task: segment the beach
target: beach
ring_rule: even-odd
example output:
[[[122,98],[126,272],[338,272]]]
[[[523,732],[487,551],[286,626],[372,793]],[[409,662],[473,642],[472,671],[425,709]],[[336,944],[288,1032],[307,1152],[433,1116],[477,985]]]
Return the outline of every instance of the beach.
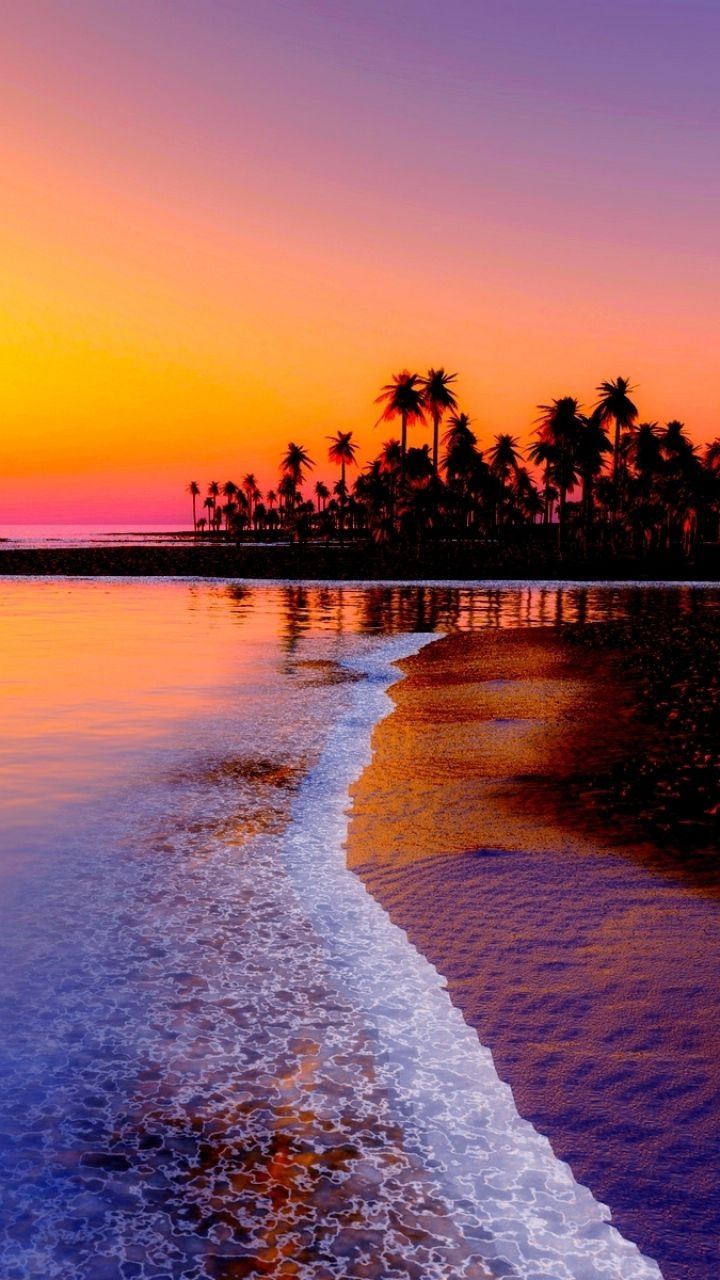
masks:
[[[606,793],[595,795],[592,784],[620,775],[648,751],[651,730],[637,711],[638,690],[619,651],[575,644],[561,628],[549,627],[453,633],[402,663],[403,677],[391,690],[395,711],[374,730],[372,762],[353,791],[347,854],[349,865],[410,939],[446,979],[451,998],[492,1053],[501,1078],[510,1082],[519,1111],[549,1137],[557,1155],[569,1161],[576,1177],[611,1207],[615,1225],[659,1263],[665,1280],[701,1280],[713,1272],[717,1248],[717,1129],[720,1111],[716,1069],[720,1040],[714,1014],[720,995],[720,948],[715,923],[718,876],[704,864],[703,875],[654,843],[642,824],[614,814]]]
[[[301,1280],[538,1280],[707,1280],[714,1190],[711,1004],[718,997],[712,887],[696,866],[637,836],[621,806],[612,817],[617,775],[633,780],[626,751],[653,763],[659,735],[637,716],[641,689],[627,662],[646,652],[644,636],[679,627],[698,654],[677,694],[701,724],[697,690],[714,687],[704,672],[718,594],[708,589],[538,585],[319,584],[47,578],[1,580],[5,732],[0,744],[2,1041],[0,1048],[0,1175],[4,1207],[0,1253],[9,1280],[198,1280],[289,1275]],[[689,730],[680,716],[673,750]]]
[[[445,977],[406,937],[345,865],[348,789],[371,763],[372,729],[392,707],[386,691],[399,675],[395,662],[437,647],[437,629],[556,614],[625,613],[624,595],[519,591],[138,581],[6,579],[0,584],[6,733],[0,747],[0,809],[3,819],[1,925],[0,1168],[3,1202],[0,1253],[8,1280],[143,1280],[294,1276],[301,1280],[483,1280],[551,1274],[554,1280],[659,1280],[656,1264],[609,1224],[609,1213],[518,1108],[492,1057],[450,998]]]

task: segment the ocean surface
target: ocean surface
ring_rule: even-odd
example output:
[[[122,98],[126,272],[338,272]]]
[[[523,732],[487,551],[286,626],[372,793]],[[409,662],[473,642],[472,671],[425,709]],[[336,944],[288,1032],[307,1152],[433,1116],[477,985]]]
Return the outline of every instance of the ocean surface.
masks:
[[[145,527],[149,522],[137,522],[133,524],[111,523],[100,524],[90,523],[60,524],[46,523],[0,523],[0,547],[40,548],[130,546],[134,545],[155,546],[170,543],[192,533],[192,525],[156,524]]]
[[[609,1224],[610,1216],[519,1112],[489,1053],[451,1004],[443,978],[412,946],[344,865],[348,788],[369,760],[372,726],[391,709],[385,689],[399,674],[391,664],[452,627],[522,626],[621,614],[643,597],[628,589],[346,587],[174,581],[0,580],[3,731],[0,741],[0,1175],[2,1179],[0,1274],[4,1280],[108,1280],[275,1276],[441,1280],[457,1277],[650,1280],[660,1270]]]

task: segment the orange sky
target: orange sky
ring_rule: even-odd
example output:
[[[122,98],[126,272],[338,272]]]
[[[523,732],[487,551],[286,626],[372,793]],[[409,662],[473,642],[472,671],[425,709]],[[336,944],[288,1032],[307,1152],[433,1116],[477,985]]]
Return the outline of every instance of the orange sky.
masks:
[[[716,181],[709,163],[713,140],[707,121],[664,120],[600,102],[579,88],[574,105],[534,84],[513,85],[500,66],[489,89],[471,74],[432,78],[422,38],[432,9],[417,5],[418,39],[399,75],[381,59],[365,26],[347,56],[343,15],[324,5],[271,6],[271,20],[257,3],[115,6],[104,0],[30,0],[3,20],[6,102],[0,126],[4,181],[0,244],[3,261],[0,343],[4,427],[0,444],[0,520],[173,520],[186,518],[185,483],[240,477],[251,468],[265,485],[274,481],[279,454],[289,438],[303,442],[327,473],[325,435],[339,428],[356,430],[365,460],[388,433],[374,427],[374,395],[395,369],[440,364],[460,372],[459,391],[484,443],[499,429],[527,436],[539,400],[575,393],[587,404],[599,379],[630,374],[643,418],[682,417],[699,441],[718,435]],[[606,185],[596,177],[612,155],[618,171]],[[383,6],[372,4],[377,23],[388,20]],[[470,43],[486,34],[473,23]]]

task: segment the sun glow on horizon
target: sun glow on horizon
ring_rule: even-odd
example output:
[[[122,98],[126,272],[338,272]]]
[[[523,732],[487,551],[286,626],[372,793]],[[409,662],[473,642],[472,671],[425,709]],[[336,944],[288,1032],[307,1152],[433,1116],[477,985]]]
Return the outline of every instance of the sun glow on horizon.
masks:
[[[569,393],[589,405],[600,379],[630,373],[644,419],[682,418],[699,443],[716,437],[719,383],[713,353],[718,287],[714,232],[719,180],[707,163],[712,131],[681,114],[657,136],[661,107],[647,98],[645,117],[614,97],[611,73],[601,110],[592,73],[584,102],[577,87],[512,62],[520,39],[507,17],[454,0],[443,32],[429,6],[420,4],[401,68],[388,64],[386,47],[402,30],[401,17],[372,2],[355,19],[324,4],[269,12],[254,0],[201,7],[81,0],[69,10],[49,0],[35,0],[3,17],[9,109],[1,129],[7,195],[0,234],[5,286],[0,316],[0,369],[4,425],[0,455],[0,513],[4,520],[106,518],[168,522],[187,518],[183,490],[189,479],[236,479],[252,469],[264,489],[276,480],[278,460],[288,439],[302,440],[318,464],[312,478],[333,476],[325,437],[352,429],[364,464],[381,446],[373,398],[394,370],[443,364],[459,373],[458,394],[485,445],[501,430],[529,438],[538,403]],[[668,31],[653,40],[631,22],[628,40],[644,43],[654,74],[664,63]],[[583,48],[589,37],[582,18],[552,0],[566,15],[566,42]],[[595,173],[615,156],[614,178],[598,191]],[[684,82],[668,86],[680,104],[692,91]],[[666,188],[670,168],[691,195]],[[521,0],[527,31],[533,30],[532,6]],[[628,200],[613,196],[616,182],[627,183]],[[705,35],[696,13],[698,50]]]

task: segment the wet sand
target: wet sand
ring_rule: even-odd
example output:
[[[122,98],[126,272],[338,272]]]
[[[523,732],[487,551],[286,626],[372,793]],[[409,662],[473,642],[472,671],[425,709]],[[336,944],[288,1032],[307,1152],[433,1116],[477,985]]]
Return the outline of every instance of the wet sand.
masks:
[[[720,967],[717,896],[678,869],[627,825],[613,828],[587,800],[594,777],[643,746],[645,732],[633,716],[634,692],[612,657],[569,646],[558,630],[545,629],[453,634],[402,664],[407,677],[391,690],[397,709],[375,730],[373,761],[354,789],[348,862],[414,943],[446,977],[453,1000],[493,1053],[498,1071],[512,1086],[520,1113],[533,1121],[599,1199],[610,1205],[616,1226],[659,1263],[667,1280],[705,1280],[718,1271],[720,1227],[720,1091],[718,1087]]]

